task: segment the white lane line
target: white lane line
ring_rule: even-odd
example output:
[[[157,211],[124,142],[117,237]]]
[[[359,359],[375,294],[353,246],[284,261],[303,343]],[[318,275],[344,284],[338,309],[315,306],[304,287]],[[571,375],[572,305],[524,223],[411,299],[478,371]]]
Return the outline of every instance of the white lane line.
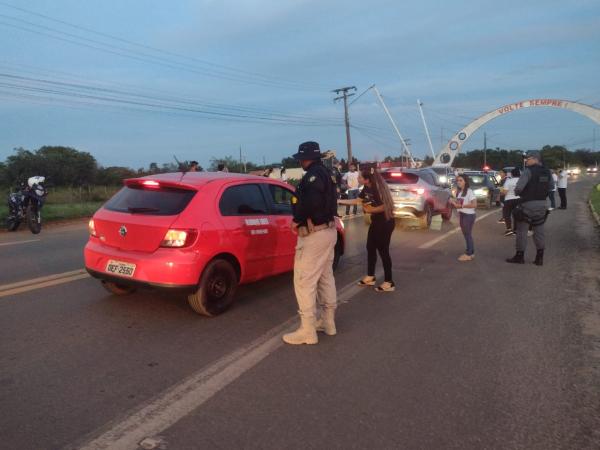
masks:
[[[16,241],[12,242],[0,243],[0,246],[5,246],[21,244],[35,242],[41,241],[41,239],[30,239],[32,240],[28,240]]]
[[[442,235],[419,246],[418,249],[426,249],[430,248],[443,240],[444,240],[452,235],[457,233],[461,231],[459,226],[453,230],[449,231]],[[493,214],[497,214],[499,210],[488,211],[487,213],[477,217],[476,221],[479,221]]]
[[[246,372],[255,366],[283,345],[282,334],[294,328],[298,319],[294,317],[273,328],[247,346],[233,352],[168,389],[153,400],[134,411],[121,420],[114,421],[107,425],[101,435],[77,448],[84,450],[112,449],[117,450],[135,449],[142,440],[157,435],[199,407]],[[345,303],[362,289],[354,281],[338,290],[338,303]]]
[[[77,270],[31,279],[9,284],[0,285],[0,298],[18,294],[34,290],[66,283],[90,277],[84,269],[79,269]]]

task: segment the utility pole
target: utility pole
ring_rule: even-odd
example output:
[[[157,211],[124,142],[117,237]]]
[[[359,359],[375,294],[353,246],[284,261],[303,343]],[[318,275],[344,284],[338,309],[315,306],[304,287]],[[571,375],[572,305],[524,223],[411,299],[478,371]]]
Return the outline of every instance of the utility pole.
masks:
[[[348,104],[347,99],[356,94],[352,93],[347,93],[352,90],[356,91],[356,87],[351,86],[332,90],[338,97],[334,98],[334,102],[343,99],[344,103],[345,123],[347,144],[348,164],[351,164],[353,160],[352,153],[352,149],[350,133],[350,126],[348,110]]]
[[[486,156],[487,148],[487,136],[485,131],[484,133],[484,150],[483,148],[484,154],[484,167],[487,166]]]
[[[243,166],[242,149],[241,145],[240,144],[239,149],[239,154],[240,170]]]

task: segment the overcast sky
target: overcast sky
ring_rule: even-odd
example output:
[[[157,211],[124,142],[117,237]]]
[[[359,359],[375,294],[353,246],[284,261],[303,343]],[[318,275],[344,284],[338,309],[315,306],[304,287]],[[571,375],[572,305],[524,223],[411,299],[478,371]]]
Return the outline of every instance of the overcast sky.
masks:
[[[211,157],[238,156],[240,145],[246,159],[257,163],[277,161],[295,152],[300,141],[313,140],[343,156],[346,150],[342,103],[333,103],[335,87],[357,86],[357,95],[376,83],[403,135],[409,139],[415,156],[430,154],[416,103],[421,98],[436,153],[452,134],[480,115],[508,103],[531,98],[563,98],[600,107],[600,1],[430,1],[408,2],[376,0],[358,2],[315,0],[177,0],[94,0],[0,0],[0,161],[10,155],[15,147],[35,149],[43,145],[64,145],[91,152],[102,165],[148,166],[149,162],[196,159],[207,166]],[[563,144],[571,148],[592,148],[595,129],[597,150],[600,146],[600,128],[590,120],[568,111],[534,108],[514,112],[489,123],[472,136],[463,149],[482,148],[484,130],[490,147],[533,149],[548,144]],[[354,155],[367,161],[400,153],[400,145],[372,91],[367,92],[350,107]]]

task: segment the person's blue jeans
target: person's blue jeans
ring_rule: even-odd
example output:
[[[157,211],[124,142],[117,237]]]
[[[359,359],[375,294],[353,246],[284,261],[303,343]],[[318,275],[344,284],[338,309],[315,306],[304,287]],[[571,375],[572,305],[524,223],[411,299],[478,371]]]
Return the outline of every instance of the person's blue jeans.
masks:
[[[548,197],[549,197],[551,205],[551,208],[554,209],[556,208],[555,199],[555,191],[549,191]]]
[[[466,254],[470,256],[474,254],[474,244],[473,240],[472,233],[473,226],[475,222],[476,216],[475,214],[468,214],[460,212],[459,214],[460,220],[460,226],[465,239],[466,245]]]
[[[349,200],[358,198],[359,193],[359,189],[349,189],[347,192]],[[353,205],[353,214],[357,215],[357,205]],[[346,215],[349,215],[350,207],[348,204],[346,207]]]

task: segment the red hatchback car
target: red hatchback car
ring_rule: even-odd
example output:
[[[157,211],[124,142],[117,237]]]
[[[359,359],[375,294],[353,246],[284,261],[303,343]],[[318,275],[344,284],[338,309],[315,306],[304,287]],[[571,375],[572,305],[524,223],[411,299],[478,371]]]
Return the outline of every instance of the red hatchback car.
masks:
[[[296,236],[290,229],[294,196],[293,187],[275,179],[241,174],[188,172],[164,174],[125,180],[125,186],[97,211],[89,223],[90,237],[84,251],[86,270],[100,281],[112,294],[123,295],[134,292],[137,287],[171,288],[187,293],[190,306],[199,314],[213,316],[224,312],[232,303],[237,285],[293,270]],[[344,251],[344,224],[337,218],[338,241],[335,248],[334,268]]]

